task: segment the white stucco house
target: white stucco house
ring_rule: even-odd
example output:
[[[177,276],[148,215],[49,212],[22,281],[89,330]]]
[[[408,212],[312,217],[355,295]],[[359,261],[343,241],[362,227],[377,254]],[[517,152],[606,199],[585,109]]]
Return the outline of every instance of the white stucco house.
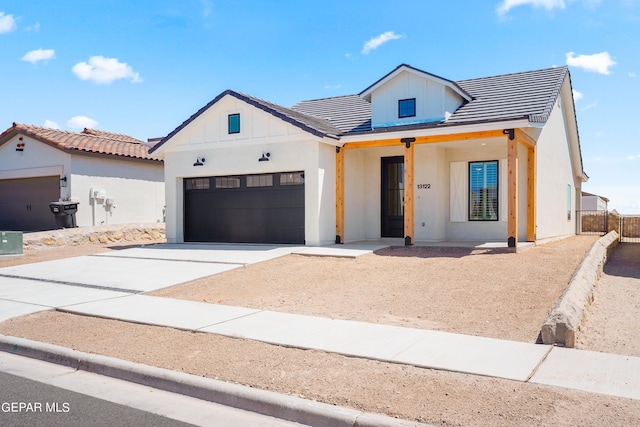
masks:
[[[320,245],[395,237],[405,243],[451,241],[498,241],[516,248],[519,241],[531,241],[575,234],[575,211],[580,209],[581,184],[588,179],[583,170],[569,68],[562,67],[458,81],[452,81],[403,64],[357,94],[305,101],[287,108],[230,90],[221,93],[152,148],[151,155],[164,160],[167,210],[166,229],[168,242],[240,242]]]
[[[589,210],[594,211],[607,211],[609,199],[605,197],[583,191],[581,194],[581,209],[587,211]]]
[[[133,223],[153,223],[163,221],[164,197],[164,172],[162,162],[151,157],[148,152],[149,148],[144,142],[125,135],[89,129],[79,132],[71,132],[23,124],[15,123],[0,135],[0,230],[35,231],[59,228],[48,203],[63,200],[78,202],[75,225],[80,226]]]

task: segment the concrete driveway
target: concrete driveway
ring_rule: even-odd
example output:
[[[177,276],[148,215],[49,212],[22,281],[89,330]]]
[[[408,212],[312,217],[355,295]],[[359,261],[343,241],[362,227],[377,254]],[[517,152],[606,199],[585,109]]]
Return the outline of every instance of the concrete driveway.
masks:
[[[60,308],[78,304],[105,300],[157,290],[253,264],[284,256],[292,253],[322,256],[326,255],[355,257],[385,247],[385,245],[334,245],[320,248],[284,245],[195,244],[159,244],[92,255],[0,268],[0,321],[14,317],[54,308]]]
[[[144,247],[125,249],[104,254],[76,257],[31,264],[0,268],[0,321],[13,317],[50,309],[89,302],[104,300],[160,289],[252,264],[280,257],[307,248],[296,246],[241,245],[178,245],[163,244]]]

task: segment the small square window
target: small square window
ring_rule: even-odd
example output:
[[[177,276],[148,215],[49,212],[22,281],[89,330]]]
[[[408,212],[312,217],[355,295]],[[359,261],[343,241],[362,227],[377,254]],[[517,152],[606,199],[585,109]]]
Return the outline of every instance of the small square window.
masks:
[[[240,133],[240,114],[230,114],[228,117],[228,133],[231,134]]]
[[[410,99],[404,99],[398,101],[398,118],[412,117],[416,117],[416,98]]]

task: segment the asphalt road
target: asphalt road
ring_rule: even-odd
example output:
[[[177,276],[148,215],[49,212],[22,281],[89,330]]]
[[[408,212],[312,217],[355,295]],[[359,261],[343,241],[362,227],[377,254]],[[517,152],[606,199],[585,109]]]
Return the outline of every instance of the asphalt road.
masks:
[[[190,426],[188,424],[150,413],[49,385],[24,378],[0,372],[0,425],[5,427],[12,426],[18,427],[37,426],[59,427],[80,426],[112,426],[167,427]]]
[[[13,354],[0,352],[0,427],[13,426],[25,427],[34,426],[102,427],[133,426],[152,427],[180,426],[245,427],[250,426],[273,427],[302,427],[299,424],[190,397],[121,380]]]

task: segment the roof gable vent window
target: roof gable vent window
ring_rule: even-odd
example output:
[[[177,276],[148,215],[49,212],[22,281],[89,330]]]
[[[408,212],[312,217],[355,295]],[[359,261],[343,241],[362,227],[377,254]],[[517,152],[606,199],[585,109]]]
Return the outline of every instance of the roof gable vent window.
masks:
[[[228,116],[228,132],[229,134],[233,134],[240,133],[240,114],[231,114],[229,115]]]
[[[415,117],[416,115],[416,101],[415,97],[410,99],[404,99],[398,101],[398,118]]]

